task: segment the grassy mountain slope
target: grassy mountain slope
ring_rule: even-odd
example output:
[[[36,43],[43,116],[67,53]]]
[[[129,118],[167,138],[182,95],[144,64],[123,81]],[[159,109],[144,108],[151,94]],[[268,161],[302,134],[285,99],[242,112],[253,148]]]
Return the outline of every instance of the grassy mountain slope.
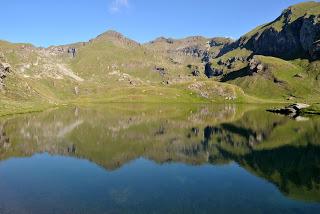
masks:
[[[140,44],[114,31],[108,31],[89,41],[61,46],[54,46],[47,48],[38,48],[28,44],[14,44],[4,41],[0,41],[0,72],[4,73],[4,66],[10,65],[10,72],[6,72],[0,80],[0,104],[7,107],[1,112],[6,112],[9,108],[16,109],[15,104],[20,103],[43,103],[42,106],[76,102],[219,102],[308,102],[312,103],[319,102],[320,76],[317,47],[320,36],[319,13],[320,3],[314,2],[308,2],[292,6],[284,11],[279,18],[272,22],[257,28],[235,41],[225,38],[207,38],[198,36],[179,39],[160,38],[145,44]],[[297,54],[306,58],[291,58],[288,62],[288,56]]]
[[[214,101],[221,102],[236,97],[238,102],[255,101],[251,96],[246,96],[240,88],[227,84],[208,81],[203,74],[196,76],[192,74],[192,68],[189,63],[196,62],[201,65],[201,56],[184,56],[189,59],[187,64],[174,62],[166,52],[159,51],[139,44],[113,31],[109,31],[88,42],[48,48],[44,49],[24,44],[13,44],[6,42],[0,43],[0,50],[4,58],[11,66],[10,71],[4,80],[5,86],[1,94],[1,103],[13,101],[56,104],[72,102],[123,102],[127,101],[132,102],[209,102]],[[69,52],[71,47],[77,51],[74,56]],[[201,45],[204,44],[205,39],[201,39]]]
[[[221,51],[218,57],[210,61],[210,69],[213,71],[218,71],[224,75],[217,75],[216,80],[236,85],[242,88],[245,93],[255,96],[267,99],[282,100],[287,100],[291,102],[308,102],[313,103],[319,101],[320,84],[319,79],[319,71],[318,67],[320,58],[317,54],[317,42],[320,38],[320,2],[306,2],[291,6],[287,9],[274,21],[256,28],[243,36],[238,40],[224,47]]]

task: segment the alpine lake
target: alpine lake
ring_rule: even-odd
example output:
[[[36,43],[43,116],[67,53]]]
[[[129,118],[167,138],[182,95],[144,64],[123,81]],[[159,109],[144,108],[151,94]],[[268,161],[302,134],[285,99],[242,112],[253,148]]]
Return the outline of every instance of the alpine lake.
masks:
[[[168,104],[157,105],[147,104],[106,104],[100,105],[71,106],[52,109],[42,112],[9,116],[0,118],[0,214],[28,214],[32,213],[53,214],[155,213],[320,213],[320,116],[295,119],[267,112],[267,107],[262,105],[204,105]]]

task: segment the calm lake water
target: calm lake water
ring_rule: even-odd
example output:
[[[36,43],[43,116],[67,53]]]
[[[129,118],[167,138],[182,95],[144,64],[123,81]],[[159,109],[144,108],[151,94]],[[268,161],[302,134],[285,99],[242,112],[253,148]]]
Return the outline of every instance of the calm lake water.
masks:
[[[226,105],[137,105],[111,104],[109,105],[70,107],[49,110],[45,112],[0,118],[0,213],[82,214],[127,213],[279,213],[320,213],[320,117],[304,118],[300,121],[266,112],[264,106]]]

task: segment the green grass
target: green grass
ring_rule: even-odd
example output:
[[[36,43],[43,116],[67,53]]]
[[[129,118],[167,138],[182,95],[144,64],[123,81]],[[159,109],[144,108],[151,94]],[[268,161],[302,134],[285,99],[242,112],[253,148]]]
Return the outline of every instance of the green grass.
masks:
[[[257,74],[249,75],[250,74],[242,75],[237,71],[233,71],[234,78],[226,82],[240,86],[246,94],[265,99],[272,101],[285,102],[283,101],[314,103],[319,100],[319,95],[318,97],[320,87],[318,82],[315,78],[314,71],[304,67],[296,61],[294,62],[286,61],[278,58],[263,56],[256,56],[257,60],[261,62],[268,70]],[[245,66],[243,69],[247,69]],[[239,73],[237,78],[237,72]]]
[[[51,105],[45,102],[24,102],[11,100],[5,99],[0,96],[0,117],[16,114],[20,114],[34,112],[39,112],[45,110],[54,106],[55,105]]]

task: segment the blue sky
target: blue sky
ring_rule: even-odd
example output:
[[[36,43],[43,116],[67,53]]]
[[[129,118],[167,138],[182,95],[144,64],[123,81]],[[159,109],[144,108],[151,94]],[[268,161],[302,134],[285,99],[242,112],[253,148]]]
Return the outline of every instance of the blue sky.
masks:
[[[277,17],[285,7],[304,1],[298,0],[1,0],[1,7],[0,18],[1,22],[0,31],[0,39],[16,42],[28,42],[40,46],[45,46],[70,43],[80,41],[86,41],[109,29],[116,30],[133,39],[143,43],[161,36],[180,38],[192,35],[201,35],[210,37],[219,36],[225,36],[237,38],[258,25],[271,21]]]

